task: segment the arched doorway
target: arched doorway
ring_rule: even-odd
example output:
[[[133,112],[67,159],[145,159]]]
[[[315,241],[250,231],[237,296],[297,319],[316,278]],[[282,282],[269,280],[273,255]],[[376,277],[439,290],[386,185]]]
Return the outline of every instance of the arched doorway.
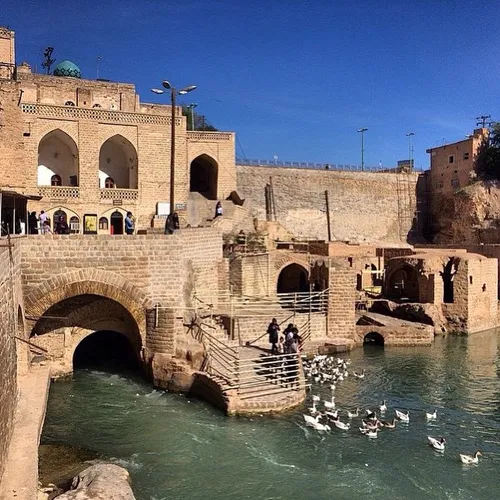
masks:
[[[216,161],[207,155],[203,154],[194,159],[191,163],[190,168],[190,192],[198,192],[208,199],[215,200],[217,199],[218,169],[218,165]]]
[[[367,333],[364,337],[363,344],[365,345],[378,346],[384,346],[385,340],[383,336],[379,333],[374,331]]]
[[[111,330],[99,330],[86,337],[79,343],[74,352],[73,357],[73,370],[85,368],[96,368],[114,371],[122,371],[137,370],[140,368],[139,361],[134,347],[128,338],[121,333]]]
[[[45,135],[41,140],[38,147],[38,163],[37,184],[40,186],[78,186],[79,174],[78,148],[74,140],[59,128]]]
[[[390,298],[415,302],[419,302],[419,288],[418,273],[415,268],[409,265],[404,265],[393,272],[388,278],[385,289],[385,295]]]
[[[124,233],[124,218],[122,213],[118,211],[116,211],[112,213],[110,218],[111,222],[111,234],[120,235]]]
[[[120,135],[115,135],[102,144],[99,155],[99,186],[101,189],[108,188],[137,189],[138,185],[138,158],[136,149],[127,139]]]
[[[278,294],[286,293],[309,292],[309,273],[304,267],[296,263],[292,263],[283,268],[278,276],[277,289]]]

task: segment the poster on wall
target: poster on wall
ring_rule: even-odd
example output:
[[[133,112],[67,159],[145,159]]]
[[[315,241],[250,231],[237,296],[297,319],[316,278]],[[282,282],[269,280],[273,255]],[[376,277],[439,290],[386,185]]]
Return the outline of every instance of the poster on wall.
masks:
[[[98,230],[98,219],[97,214],[85,214],[83,218],[84,224],[84,231],[83,229],[84,234],[97,234]]]

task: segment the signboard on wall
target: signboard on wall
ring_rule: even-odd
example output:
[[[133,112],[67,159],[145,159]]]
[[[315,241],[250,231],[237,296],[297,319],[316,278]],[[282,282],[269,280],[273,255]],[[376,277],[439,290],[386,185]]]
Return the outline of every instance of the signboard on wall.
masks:
[[[85,214],[83,218],[83,233],[86,234],[97,234],[98,230],[98,218],[97,214]]]

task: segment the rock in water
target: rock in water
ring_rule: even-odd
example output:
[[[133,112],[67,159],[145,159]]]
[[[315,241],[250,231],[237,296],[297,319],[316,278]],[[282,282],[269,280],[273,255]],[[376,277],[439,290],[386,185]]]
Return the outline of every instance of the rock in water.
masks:
[[[129,474],[127,470],[119,466],[112,464],[97,464],[89,467],[75,477],[70,490],[61,495],[57,496],[55,500],[136,500],[131,488],[130,483]]]

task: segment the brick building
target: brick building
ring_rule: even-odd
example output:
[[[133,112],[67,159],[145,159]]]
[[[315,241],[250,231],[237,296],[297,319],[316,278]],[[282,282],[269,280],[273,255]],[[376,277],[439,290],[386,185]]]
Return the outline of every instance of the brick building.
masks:
[[[73,233],[90,232],[122,234],[124,217],[129,210],[136,216],[138,229],[150,228],[156,216],[169,213],[171,134],[171,106],[142,103],[133,84],[83,79],[79,67],[69,61],[63,61],[56,66],[52,75],[34,74],[27,62],[16,66],[15,55],[15,33],[5,28],[0,28],[0,186],[19,192],[42,197],[40,201],[31,200],[29,210],[45,210],[52,222],[60,215],[65,216]],[[229,132],[208,132],[186,131],[186,119],[177,107],[175,114],[175,211],[185,211],[190,192],[200,193],[209,200],[224,199],[235,189],[234,133]],[[21,225],[16,220],[16,226],[26,225],[25,214],[19,214]]]

